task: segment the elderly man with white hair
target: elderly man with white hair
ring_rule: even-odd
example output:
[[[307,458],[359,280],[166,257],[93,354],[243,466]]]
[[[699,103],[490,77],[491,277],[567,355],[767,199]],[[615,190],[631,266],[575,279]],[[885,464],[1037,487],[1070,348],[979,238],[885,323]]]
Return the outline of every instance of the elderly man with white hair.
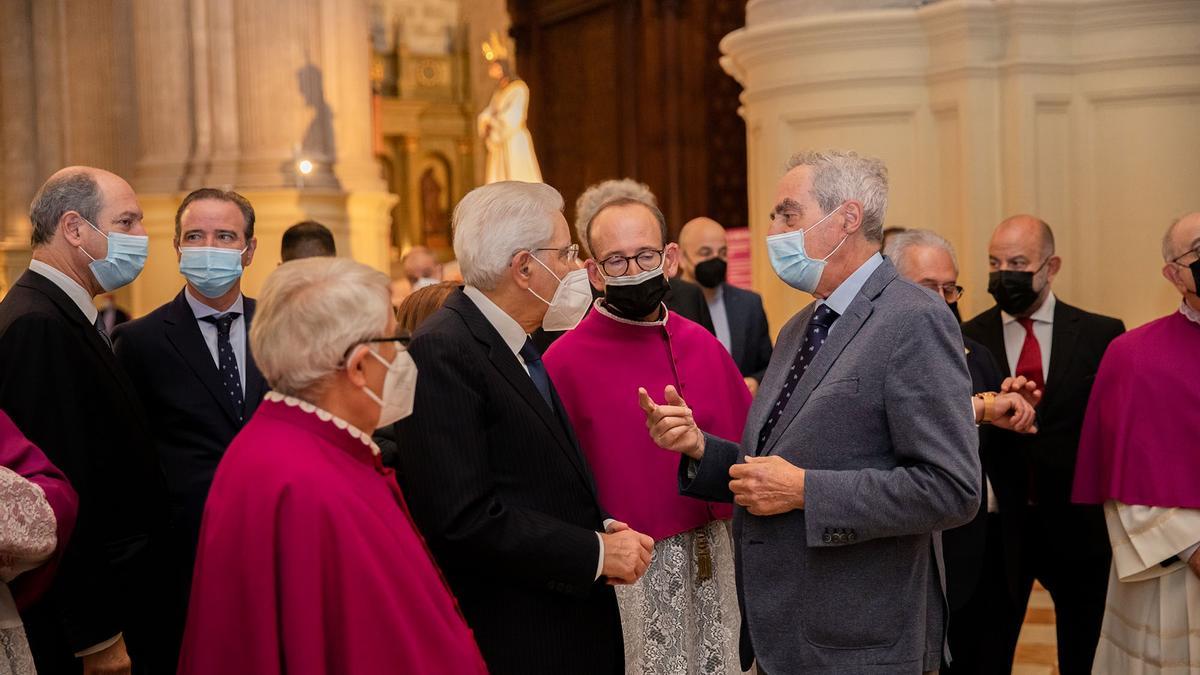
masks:
[[[400,475],[412,512],[458,599],[492,673],[621,673],[624,665],[621,627],[612,584],[636,582],[650,564],[653,540],[608,517],[598,502],[596,486],[566,413],[529,334],[541,326],[554,331],[574,328],[592,302],[586,271],[579,267],[557,190],[543,184],[498,182],[471,191],[454,212],[454,247],[466,284],[416,330],[410,352],[420,371],[413,416],[398,425]]]
[[[206,502],[179,673],[186,675],[238,673],[486,673],[486,668],[466,624],[410,518],[392,470],[384,468],[369,432],[410,414],[417,370],[397,334],[386,275],[348,259],[319,257],[294,261],[275,270],[267,279],[250,332],[251,347],[272,389],[222,458]]]
[[[1005,553],[1002,534],[1013,510],[1001,510],[991,485],[997,428],[1036,434],[1034,406],[1042,393],[1023,378],[1005,378],[999,364],[984,345],[964,336],[964,350],[971,377],[976,424],[980,424],[980,455],[984,473],[983,499],[974,518],[966,525],[942,533],[947,580],[947,596],[950,613],[948,641],[953,661],[943,672],[960,673],[1006,672],[1012,667],[1005,634],[1006,613],[997,608],[1012,609],[1017,601],[1010,594],[1009,574],[1015,588],[1015,567],[1007,563],[1014,557]],[[883,250],[901,275],[945,300],[957,318],[957,303],[964,290],[957,284],[959,269],[954,249],[948,241],[930,230],[908,229],[891,235]]]
[[[942,660],[946,620],[935,533],[968,522],[978,510],[981,483],[977,433],[967,402],[972,392],[958,327],[943,301],[900,278],[894,266],[879,253],[888,194],[886,166],[880,161],[850,152],[802,152],[792,157],[778,185],[765,246],[775,271],[785,284],[817,298],[784,326],[739,442],[701,432],[692,410],[672,386],[654,394],[666,400],[659,406],[644,389],[639,393],[651,435],[660,446],[682,454],[678,483],[684,494],[712,501],[733,501],[738,587],[742,608],[742,667],[757,657],[760,673],[841,672],[908,675],[939,670]]]

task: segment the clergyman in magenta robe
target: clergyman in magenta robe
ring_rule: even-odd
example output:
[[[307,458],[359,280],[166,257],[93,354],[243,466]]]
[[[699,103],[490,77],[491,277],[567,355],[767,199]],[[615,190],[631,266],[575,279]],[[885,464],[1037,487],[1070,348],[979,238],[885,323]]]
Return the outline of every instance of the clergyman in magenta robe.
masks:
[[[639,386],[660,396],[667,385],[673,385],[688,402],[699,425],[722,437],[740,438],[752,398],[734,362],[718,340],[699,325],[664,308],[659,321],[631,321],[607,311],[601,298],[578,326],[553,343],[543,360],[564,404],[596,480],[601,502],[613,517],[656,540],[654,559],[642,580],[630,586],[616,586],[622,616],[627,672],[739,672],[737,649],[740,616],[737,606],[730,527],[731,507],[679,495],[678,457],[657,447],[646,431],[645,416],[638,403]]]

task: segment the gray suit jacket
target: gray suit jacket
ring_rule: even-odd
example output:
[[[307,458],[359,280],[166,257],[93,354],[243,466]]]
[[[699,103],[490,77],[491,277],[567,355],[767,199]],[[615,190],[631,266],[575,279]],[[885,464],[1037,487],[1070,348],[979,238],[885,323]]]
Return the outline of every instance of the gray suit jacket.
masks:
[[[978,437],[970,410],[971,386],[959,327],[944,302],[907,281],[885,259],[828,333],[827,340],[797,385],[763,453],[777,455],[806,470],[806,509],[770,517],[753,516],[738,506],[734,520],[739,598],[742,606],[742,658],[745,668],[756,655],[761,668],[772,675],[798,673],[918,673],[939,669],[947,614],[934,548],[935,532],[967,523],[979,507],[981,476],[977,451]],[[809,305],[785,325],[739,444],[709,436],[701,463],[681,462],[681,493],[709,500],[730,500],[728,469],[754,449],[763,423],[781,391],[815,305]]]

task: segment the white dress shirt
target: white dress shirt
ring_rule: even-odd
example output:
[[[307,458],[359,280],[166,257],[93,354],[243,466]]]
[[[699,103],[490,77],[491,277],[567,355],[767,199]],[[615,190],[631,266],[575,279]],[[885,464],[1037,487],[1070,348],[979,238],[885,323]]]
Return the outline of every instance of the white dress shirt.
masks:
[[[707,303],[717,339],[725,348],[731,354],[732,348],[730,324],[724,297],[724,286],[723,284],[716,289],[715,297]]]
[[[77,306],[91,324],[95,324],[99,313],[89,293],[74,280],[58,269],[44,262],[37,260],[31,260],[29,270],[40,275],[49,280],[64,292]],[[77,658],[100,652],[112,646],[123,636],[122,632],[112,637],[88,648],[74,654]]]
[[[233,320],[230,329],[230,340],[237,364],[243,396],[246,390],[246,323],[244,311],[244,297],[240,294],[233,304],[226,310],[220,311],[202,303],[192,295],[190,288],[185,288],[185,297],[196,319],[202,335],[215,365],[220,369],[220,362],[218,348],[219,331],[215,324],[202,320],[203,317],[223,315],[229,312],[236,312],[240,315]]]
[[[467,285],[463,290],[497,332],[528,374],[528,366],[520,355],[520,351],[529,337],[520,324],[477,288]],[[599,545],[599,553],[596,571],[594,578],[598,579],[602,575],[605,549],[603,537],[597,532],[597,537]],[[608,519],[603,523],[606,530],[612,519]]]
[[[28,269],[49,280],[62,290],[79,308],[90,324],[95,324],[98,314],[98,310],[95,306],[91,295],[73,279],[58,269],[40,260],[31,260]]]
[[[1033,321],[1033,331],[1040,347],[1044,383],[1049,386],[1048,380],[1053,328],[1054,312],[1056,304],[1056,298],[1051,291],[1042,306],[1030,317]],[[1010,373],[1015,376],[1017,364],[1026,336],[1026,331],[1016,318],[1003,311],[1001,313],[1006,355]]]

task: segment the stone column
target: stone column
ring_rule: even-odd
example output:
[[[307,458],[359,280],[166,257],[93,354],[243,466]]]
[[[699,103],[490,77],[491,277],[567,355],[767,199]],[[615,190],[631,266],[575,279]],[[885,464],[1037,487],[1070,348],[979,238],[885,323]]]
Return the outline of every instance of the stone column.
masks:
[[[138,191],[147,193],[172,192],[180,190],[196,137],[191,111],[194,80],[189,66],[191,45],[189,25],[189,0],[135,0],[133,4],[133,37],[135,52],[135,71],[137,87],[139,155],[132,183]]]
[[[0,204],[3,208],[0,217],[0,295],[19,277],[28,262],[31,228],[28,218],[28,208],[39,182],[36,146],[36,108],[34,72],[32,14],[29,0],[11,0],[0,4],[0,146],[3,150],[3,164],[0,168]]]

